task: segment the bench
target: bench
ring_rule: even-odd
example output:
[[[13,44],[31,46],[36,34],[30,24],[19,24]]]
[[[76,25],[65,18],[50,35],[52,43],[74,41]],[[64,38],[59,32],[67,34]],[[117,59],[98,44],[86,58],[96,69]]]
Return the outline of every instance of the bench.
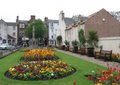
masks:
[[[111,61],[112,55],[112,50],[108,51],[109,50],[100,50],[100,52],[95,52],[95,58],[99,57],[97,58],[103,58],[105,60],[110,59]]]

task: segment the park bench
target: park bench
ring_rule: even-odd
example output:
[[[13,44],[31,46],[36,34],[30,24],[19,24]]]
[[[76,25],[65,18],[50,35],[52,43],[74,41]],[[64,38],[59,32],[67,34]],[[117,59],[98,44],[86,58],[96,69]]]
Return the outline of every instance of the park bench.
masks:
[[[112,56],[112,50],[108,51],[109,50],[100,50],[100,52],[95,52],[95,58],[101,58],[105,60],[109,60],[107,59],[111,60]]]

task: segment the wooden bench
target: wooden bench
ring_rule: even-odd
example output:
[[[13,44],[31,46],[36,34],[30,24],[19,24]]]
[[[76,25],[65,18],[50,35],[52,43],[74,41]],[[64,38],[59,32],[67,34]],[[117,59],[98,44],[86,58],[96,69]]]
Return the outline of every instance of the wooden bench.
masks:
[[[95,58],[103,58],[105,60],[110,59],[111,61],[112,54],[112,50],[108,51],[109,50],[100,50],[100,52],[95,52]]]

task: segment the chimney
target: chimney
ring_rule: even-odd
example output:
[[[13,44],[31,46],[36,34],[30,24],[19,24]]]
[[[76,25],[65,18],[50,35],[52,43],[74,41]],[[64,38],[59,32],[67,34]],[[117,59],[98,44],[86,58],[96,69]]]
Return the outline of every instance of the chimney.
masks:
[[[45,17],[44,20],[46,23],[48,21],[48,17]]]
[[[35,19],[35,15],[31,15],[31,17],[30,21],[36,20]]]
[[[16,19],[16,23],[18,26],[19,22],[19,16],[17,16]]]
[[[60,17],[63,21],[64,18],[64,14],[63,9],[60,13]]]

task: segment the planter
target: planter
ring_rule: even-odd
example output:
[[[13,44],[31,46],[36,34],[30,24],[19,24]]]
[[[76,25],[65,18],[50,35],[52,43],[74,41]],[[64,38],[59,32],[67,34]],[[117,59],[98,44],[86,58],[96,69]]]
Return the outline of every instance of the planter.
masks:
[[[74,46],[74,50],[73,51],[74,53],[78,53],[78,46]]]
[[[68,51],[69,51],[69,46],[66,46],[65,50]]]
[[[89,57],[94,57],[94,48],[87,48],[87,53]]]
[[[65,45],[62,45],[62,50],[65,50]]]

